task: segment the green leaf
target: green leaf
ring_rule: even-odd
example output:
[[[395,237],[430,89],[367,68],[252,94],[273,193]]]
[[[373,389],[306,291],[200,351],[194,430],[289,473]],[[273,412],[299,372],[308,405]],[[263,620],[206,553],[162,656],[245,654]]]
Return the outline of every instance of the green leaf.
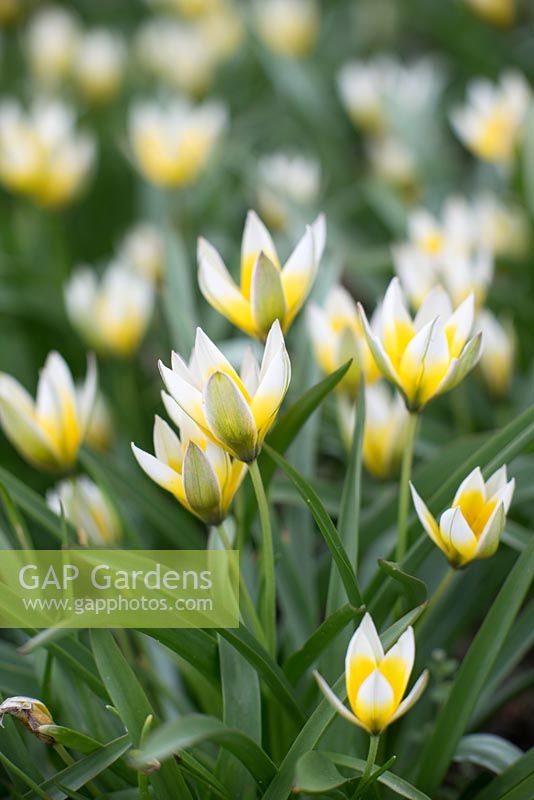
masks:
[[[91,630],[91,642],[97,667],[114,706],[117,710],[133,744],[139,746],[146,718],[154,713],[143,690],[132,669],[123,655],[110,632],[103,630]],[[151,784],[161,800],[173,800],[177,791],[184,800],[192,797],[178,767],[174,761],[170,761],[149,776]]]
[[[46,504],[40,495],[6,470],[4,467],[0,467],[0,482],[5,486],[14,502],[32,519],[39,524],[56,538],[61,541],[61,520]],[[76,532],[70,523],[65,522],[68,528],[69,534],[72,538],[76,539]]]
[[[274,764],[258,744],[239,730],[227,726],[219,720],[208,715],[190,714],[165,724],[148,736],[142,748],[134,754],[134,763],[140,768],[156,759],[162,761],[183,749],[190,748],[202,742],[216,742],[233,754],[248,770],[260,788],[267,786],[272,779],[276,771]]]
[[[219,687],[220,681],[217,639],[206,631],[199,629],[183,629],[179,630],[169,629],[138,629],[141,633],[160,642],[186,661],[200,673],[212,684]]]
[[[284,711],[299,723],[303,722],[304,718],[303,713],[295,697],[294,690],[285,674],[279,666],[243,625],[238,629],[220,629],[218,633],[237,649],[257,671],[274,696],[279,702]]]
[[[511,766],[503,772],[474,797],[473,800],[525,800],[534,796],[534,748],[531,748]]]
[[[534,218],[534,104],[531,103],[525,121],[525,133],[522,150],[522,159],[524,175],[525,199],[531,218]]]
[[[380,569],[393,579],[398,582],[403,593],[408,599],[410,606],[418,606],[425,602],[427,598],[427,589],[425,583],[421,580],[401,570],[397,563],[379,559],[378,562]]]
[[[329,758],[319,751],[311,751],[304,754],[299,760],[296,766],[293,793],[298,794],[302,793],[317,794],[328,792],[354,781],[356,776],[348,778],[341,774]]]
[[[171,336],[173,348],[187,357],[194,343],[194,332],[197,324],[196,301],[192,278],[192,272],[183,239],[173,227],[168,217],[165,222],[164,238],[165,244],[165,279],[162,292],[165,314]]]
[[[44,733],[53,737],[57,743],[61,744],[83,754],[88,754],[102,747],[101,743],[83,733],[70,728],[53,724],[40,726],[40,732]]]
[[[294,484],[306,504],[309,508],[323,536],[337,567],[349,601],[354,606],[359,606],[363,603],[354,572],[347,554],[336,529],[331,519],[325,510],[317,494],[306,480],[276,451],[268,445],[264,445],[264,450],[273,461],[284,471]]]
[[[326,648],[337,635],[341,631],[351,622],[355,623],[362,618],[364,611],[360,608],[355,608],[349,604],[346,604],[334,612],[322,623],[305,643],[286,660],[283,667],[284,671],[291,683],[296,684],[307,669],[312,666]]]
[[[454,756],[454,762],[469,762],[498,774],[502,772],[516,762],[523,754],[522,750],[502,737],[491,734],[471,734],[461,738]]]
[[[418,782],[424,790],[433,794],[439,785],[445,774],[480,694],[490,674],[496,659],[530,586],[534,572],[534,538],[517,560],[464,658],[446,702],[439,713],[437,721],[421,757],[421,768]]]
[[[59,788],[58,784],[64,785],[67,789],[76,790],[84,786],[113,764],[132,746],[128,736],[122,736],[108,743],[91,754],[66,768],[40,784],[40,788],[53,800],[63,800],[68,795]],[[31,791],[25,797],[32,797]]]
[[[390,772],[386,772],[378,777],[378,782],[390,789],[398,795],[409,800],[432,800],[428,796],[418,789],[402,778]],[[365,767],[365,761],[361,759],[351,757],[343,754],[331,753],[324,753],[331,761],[339,767],[350,769],[362,773]]]

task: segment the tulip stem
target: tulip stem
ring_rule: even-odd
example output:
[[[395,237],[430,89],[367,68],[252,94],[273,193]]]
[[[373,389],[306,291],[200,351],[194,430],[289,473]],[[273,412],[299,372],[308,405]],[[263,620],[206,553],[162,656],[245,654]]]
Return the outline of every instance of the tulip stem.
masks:
[[[257,614],[245,581],[240,569],[238,574],[239,590],[239,600],[244,608],[244,616],[248,621],[256,637],[262,645],[265,645],[265,639],[262,627]],[[226,550],[232,550],[232,544],[225,528],[224,520],[217,528],[217,532]]]
[[[253,484],[259,511],[262,541],[262,560],[263,594],[260,616],[262,620],[269,652],[274,656],[276,651],[275,628],[276,603],[273,541],[268,502],[257,461],[253,461],[249,466],[250,475]]]
[[[402,460],[399,491],[397,532],[396,562],[399,563],[404,559],[407,548],[407,530],[409,499],[409,484],[411,477],[414,447],[418,418],[417,413],[411,413],[407,421],[406,438]]]
[[[444,575],[436,589],[426,608],[415,624],[415,628],[418,634],[419,635],[427,623],[435,608],[449,588],[451,583],[454,578],[456,571],[453,567],[449,565]]]
[[[358,784],[358,787],[353,797],[353,800],[362,796],[365,791],[366,786],[372,774],[376,759],[380,739],[379,735],[370,735],[369,748],[366,764],[361,778]]]

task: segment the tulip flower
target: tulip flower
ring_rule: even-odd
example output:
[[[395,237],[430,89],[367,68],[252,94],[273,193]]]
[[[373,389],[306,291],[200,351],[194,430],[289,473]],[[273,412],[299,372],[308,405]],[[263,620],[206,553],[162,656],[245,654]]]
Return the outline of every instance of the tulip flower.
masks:
[[[318,162],[304,156],[287,154],[280,152],[262,158],[258,165],[259,183],[257,193],[259,207],[263,215],[272,227],[282,229],[287,227],[292,216],[292,207],[309,207],[318,196],[320,185],[320,167]]]
[[[122,526],[115,510],[110,501],[100,488],[85,475],[74,479],[60,482],[55,489],[47,491],[46,501],[49,508],[61,517],[63,513],[66,519],[76,528],[80,544],[84,546],[110,545],[118,543],[122,537]]]
[[[146,179],[159,186],[175,187],[193,183],[205,165],[226,123],[226,112],[224,106],[214,101],[194,107],[184,100],[176,100],[165,105],[154,102],[146,102],[133,105],[130,116],[130,138],[135,159],[140,170]]]
[[[201,429],[209,439],[239,460],[249,463],[256,459],[266,434],[274,422],[289,385],[291,370],[290,364],[279,322],[275,320],[267,338],[261,368],[256,362],[250,350],[246,354],[240,377],[229,362],[202,330],[198,327],[194,348],[188,365],[176,354],[172,353],[172,370],[159,361],[160,371],[167,390],[182,409]]]
[[[365,730],[372,736],[378,736],[387,727],[406,713],[422,695],[428,679],[428,672],[423,672],[407,696],[403,699],[410,679],[415,657],[415,645],[413,628],[409,627],[392,647],[385,653],[371,616],[367,612],[350,641],[345,658],[345,669],[346,689],[350,709],[343,704],[320,675],[315,673],[319,687],[327,700],[342,717]]]
[[[165,266],[165,245],[161,231],[157,226],[149,222],[139,222],[126,233],[119,250],[119,261],[133,268],[134,271],[142,277],[154,283],[159,283],[163,277]]]
[[[112,32],[105,29],[96,29],[84,35],[77,50],[73,66],[74,77],[83,95],[91,102],[97,104],[109,102],[118,92],[123,76],[125,63],[125,51],[124,44],[121,38]]]
[[[89,267],[82,266],[76,270],[65,288],[65,302],[67,313],[72,324],[79,332],[87,343],[98,351],[124,357],[130,355],[137,350],[149,324],[154,304],[154,288],[151,282],[133,272],[125,265],[118,262],[111,262],[99,284],[95,272]]]
[[[401,397],[397,392],[393,393],[381,382],[365,386],[365,417],[362,456],[365,467],[375,478],[384,479],[394,474],[400,463],[406,442],[408,413]],[[342,394],[338,396],[338,414],[342,438],[348,452],[350,450],[354,430],[356,407],[346,395]]]
[[[48,84],[56,84],[68,78],[71,71],[74,58],[79,46],[80,36],[79,24],[75,16],[64,7],[54,6],[44,8],[34,15],[29,22],[26,39],[26,47],[31,69],[37,79]]]
[[[516,12],[516,5],[515,0],[464,0],[479,17],[495,25],[502,27],[508,27],[512,25],[514,21]]]
[[[530,100],[530,89],[523,75],[514,71],[509,71],[502,74],[499,83],[495,85],[484,79],[473,80],[467,87],[467,101],[465,106],[454,111],[451,118],[453,127],[458,136],[469,150],[480,159],[505,167],[509,166],[522,135],[527,110]]]
[[[86,432],[85,440],[86,444],[93,449],[100,452],[106,452],[109,448],[113,440],[115,429],[113,417],[111,410],[107,401],[103,394],[97,391]]]
[[[335,286],[328,292],[324,310],[315,304],[310,304],[308,312],[309,330],[316,360],[326,374],[331,373],[349,360],[353,359],[351,366],[338,387],[340,391],[355,397],[362,374],[366,383],[371,383],[379,378],[380,372],[372,355],[363,332],[356,305],[349,293],[342,286]]]
[[[54,724],[51,714],[45,705],[40,700],[24,696],[7,697],[0,705],[0,726],[5,715],[12,716],[20,721],[28,730],[42,741],[49,744],[54,744],[55,740],[50,736],[39,732],[39,728],[44,725],[50,725]]]
[[[234,324],[249,335],[265,340],[275,320],[279,321],[283,331],[287,330],[302,306],[312,287],[324,247],[325,239],[325,221],[323,215],[319,216],[312,225],[308,227],[282,269],[276,249],[269,232],[255,213],[249,210],[244,230],[241,249],[241,277],[239,286],[233,281],[216,249],[201,237],[198,244],[199,282],[201,291],[210,304]]]
[[[433,398],[455,387],[475,365],[480,355],[481,334],[469,339],[474,317],[474,299],[471,294],[453,313],[449,298],[443,290],[436,288],[428,295],[413,320],[408,311],[398,279],[394,278],[387,289],[380,313],[380,323],[377,332],[373,331],[361,306],[360,313],[369,346],[383,375],[396,386],[404,397],[407,408],[412,412],[418,412]]]
[[[97,384],[96,365],[93,359],[89,359],[86,379],[80,391],[76,391],[72,376],[64,359],[56,352],[51,352],[48,356],[39,378],[36,403],[18,381],[6,373],[0,373],[0,422],[7,437],[22,456],[31,464],[44,470],[57,471],[66,470],[73,465],[85,436],[93,407]]]
[[[74,112],[58,100],[41,100],[35,103],[29,112],[25,112],[16,100],[0,103],[0,180],[8,189],[27,195],[43,206],[52,207],[63,206],[76,196],[86,183],[95,158],[95,147],[93,139],[87,135],[76,132]]]
[[[422,525],[434,543],[442,550],[452,567],[461,568],[474,560],[492,556],[497,550],[515,487],[515,479],[508,481],[506,466],[502,466],[485,482],[480,467],[475,468],[464,480],[458,488],[451,507],[442,514],[438,523],[411,484],[411,490],[415,508]]]
[[[256,25],[258,33],[265,45],[275,54],[295,58],[304,56],[311,52],[317,40],[320,21],[319,10],[315,0],[263,0],[255,3]]]
[[[419,169],[415,150],[406,142],[396,135],[389,135],[369,141],[367,147],[368,157],[374,173],[386,182],[406,192],[411,191],[416,187],[419,179]]]
[[[154,427],[154,456],[142,450],[132,443],[134,456],[145,473],[157,484],[174,495],[183,506],[207,524],[218,525],[224,520],[234,496],[247,470],[244,464],[228,455],[226,451],[209,440],[200,428],[188,417],[168,394],[162,393],[166,409],[180,431],[180,438],[163,419],[156,415]]]
[[[485,310],[479,313],[478,320],[484,339],[484,346],[480,360],[480,367],[484,380],[492,394],[497,397],[503,397],[508,393],[512,380],[516,346],[516,339],[513,327],[509,320],[502,322],[489,311]]]

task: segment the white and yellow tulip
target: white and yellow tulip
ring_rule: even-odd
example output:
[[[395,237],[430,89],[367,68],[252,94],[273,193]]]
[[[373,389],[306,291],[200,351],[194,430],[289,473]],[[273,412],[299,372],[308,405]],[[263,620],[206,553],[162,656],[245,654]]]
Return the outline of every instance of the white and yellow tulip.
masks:
[[[50,736],[39,732],[41,726],[55,724],[50,712],[43,702],[37,699],[25,696],[14,696],[4,699],[0,706],[0,726],[5,715],[12,716],[20,721],[28,731],[35,735],[42,741],[48,744],[52,744],[56,741]]]
[[[283,331],[287,330],[302,306],[312,287],[325,244],[325,219],[321,214],[307,230],[282,268],[271,234],[253,211],[249,211],[243,233],[241,251],[241,275],[239,287],[233,280],[216,249],[203,238],[198,241],[198,276],[200,288],[204,296],[213,307],[246,333],[259,339],[265,339],[275,320],[279,321]]]
[[[118,92],[123,78],[126,52],[123,40],[116,34],[106,29],[95,29],[85,34],[82,39],[77,50],[73,65],[74,78],[82,93],[89,102],[97,104],[109,102]]]
[[[44,8],[33,16],[28,26],[26,40],[26,49],[32,72],[37,79],[47,84],[56,84],[69,78],[80,41],[80,29],[78,20],[66,7],[52,6]]]
[[[312,303],[308,310],[309,329],[315,357],[325,374],[330,374],[352,358],[353,363],[339,385],[339,390],[355,397],[362,375],[366,383],[371,383],[379,378],[380,373],[365,337],[355,302],[349,293],[341,286],[335,286],[328,292],[324,309]]]
[[[212,525],[219,525],[227,515],[229,507],[246,471],[245,464],[233,458],[222,448],[212,442],[192,419],[187,416],[171,396],[163,392],[162,396],[169,415],[179,429],[179,437],[163,419],[156,415],[153,435],[155,456],[142,450],[132,443],[134,456],[145,473],[157,484],[174,495],[183,506],[206,523]]]
[[[414,506],[423,527],[432,540],[440,549],[454,568],[462,568],[472,561],[492,556],[497,550],[515,488],[515,479],[508,481],[506,466],[502,466],[485,482],[479,467],[475,468],[464,480],[458,488],[451,507],[442,514],[438,523],[412,485],[411,489]]]
[[[387,290],[379,313],[379,323],[373,331],[361,306],[360,313],[369,346],[378,366],[385,377],[396,386],[404,397],[407,408],[412,412],[419,411],[433,398],[454,388],[476,364],[481,351],[481,333],[469,339],[474,319],[474,299],[472,294],[453,312],[450,300],[445,292],[439,288],[434,289],[427,297],[414,318],[409,314],[398,278],[393,278]]]
[[[365,399],[366,407],[362,455],[364,465],[372,476],[381,480],[391,477],[396,471],[400,463],[406,440],[406,428],[408,413],[401,397],[397,392],[391,392],[384,381],[365,386]],[[351,446],[355,423],[356,405],[344,394],[337,396],[339,421],[342,438],[348,452]]]
[[[75,116],[72,110],[57,100],[39,100],[27,113],[17,101],[11,100],[0,103],[0,181],[10,190],[27,195],[41,205],[51,207],[63,206],[74,198],[82,189],[86,183],[95,159],[95,147],[93,139],[86,134],[77,132],[75,126]]]
[[[266,434],[274,422],[289,385],[291,372],[290,363],[279,322],[275,320],[267,338],[260,368],[250,350],[246,354],[240,376],[220,351],[199,327],[194,348],[188,365],[176,354],[172,353],[172,370],[160,363],[160,371],[167,390],[182,409],[200,428],[208,439],[217,444],[238,460],[250,463],[257,457]]]
[[[413,628],[409,627],[392,647],[385,653],[371,616],[367,612],[350,641],[345,658],[345,669],[346,691],[350,709],[344,705],[321,676],[315,673],[320,688],[326,699],[343,718],[362,728],[372,736],[376,736],[407,712],[419,699],[427,685],[428,673],[423,672],[407,696],[404,698],[415,660],[415,642]]]
[[[312,51],[316,43],[319,31],[320,21],[320,15],[318,6],[315,0],[261,0],[255,4],[256,27],[260,37],[265,45],[275,54],[294,58],[303,57]]]
[[[122,527],[118,516],[113,506],[108,498],[96,484],[86,476],[79,477],[60,482],[54,489],[47,492],[46,501],[49,508],[61,517],[64,513],[66,519],[76,528],[80,545],[87,546],[111,545],[118,543],[122,537]]]
[[[89,345],[100,352],[125,357],[136,351],[147,329],[152,314],[154,302],[154,287],[152,283],[134,272],[127,266],[119,262],[111,262],[99,283],[95,272],[89,267],[80,267],[75,271],[65,289],[65,304],[70,321]]]
[[[36,402],[15,378],[5,373],[0,373],[0,422],[7,437],[22,456],[31,464],[39,468],[52,471],[66,470],[73,465],[87,430],[95,398],[97,381],[96,366],[93,359],[89,360],[86,379],[80,390],[76,390],[72,376],[64,359],[56,352],[51,352],[47,358],[39,377]]]
[[[206,164],[226,124],[227,115],[224,106],[217,102],[211,101],[194,107],[184,100],[175,100],[165,105],[154,102],[145,102],[134,105],[130,114],[130,138],[134,156],[139,170],[148,180],[157,185],[172,187],[182,186],[194,182]]]
[[[501,321],[488,310],[483,310],[478,316],[477,320],[484,337],[484,345],[480,361],[480,369],[485,382],[492,394],[497,397],[502,397],[508,394],[512,381],[516,347],[516,336],[510,320]]]
[[[454,129],[464,144],[474,155],[483,160],[505,167],[509,166],[522,136],[525,118],[531,95],[528,84],[522,74],[514,71],[509,71],[502,74],[498,84],[494,84],[484,79],[475,80],[468,85],[466,106],[454,110],[451,118]]]
[[[257,191],[258,203],[262,215],[273,228],[279,229],[287,227],[291,219],[293,207],[305,208],[312,205],[318,196],[321,176],[319,163],[315,160],[301,155],[278,152],[260,159],[258,167],[259,182]]]
[[[165,243],[160,229],[155,224],[148,222],[140,222],[127,231],[119,249],[119,261],[133,268],[134,271],[142,277],[154,283],[160,283],[163,277],[165,266]]]

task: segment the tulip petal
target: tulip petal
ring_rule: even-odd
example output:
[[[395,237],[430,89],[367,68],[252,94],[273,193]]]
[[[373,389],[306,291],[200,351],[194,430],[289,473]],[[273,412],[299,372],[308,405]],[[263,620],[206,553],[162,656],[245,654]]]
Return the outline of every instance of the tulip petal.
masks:
[[[258,440],[256,424],[250,409],[239,388],[229,375],[223,372],[215,372],[209,379],[204,393],[203,404],[205,417],[211,431],[221,445],[239,460],[247,462],[253,461],[257,454],[257,444]]]
[[[375,669],[363,682],[358,691],[353,707],[358,718],[364,722],[372,733],[378,735],[386,726],[395,708],[395,699],[393,689],[389,682],[381,673],[379,669]]]
[[[444,546],[437,521],[431,513],[424,502],[415,489],[411,482],[410,487],[413,501],[416,512],[423,527],[433,542],[442,550],[447,554],[448,552]]]
[[[400,387],[399,380],[399,376],[391,360],[387,354],[380,339],[373,333],[362,305],[358,303],[358,309],[366,339],[372,354],[381,372],[386,378]]]
[[[68,366],[58,352],[54,351],[48,355],[39,379],[37,394],[36,408],[40,424],[56,444],[66,465],[71,464],[76,456],[82,435],[76,400],[76,392],[74,382]]]
[[[379,665],[379,669],[381,673],[388,681],[394,691],[395,703],[398,705],[402,699],[412,671],[415,657],[415,644],[413,628],[410,626],[401,636],[396,643],[387,653]]]
[[[251,347],[247,347],[244,354],[241,366],[240,375],[242,381],[250,395],[252,397],[258,388],[260,375],[260,370],[253,351]]]
[[[476,537],[466,520],[460,508],[455,508],[447,509],[442,515],[440,519],[440,531],[443,539],[448,545],[451,551],[454,555],[451,561],[461,566],[472,560],[475,555],[478,546],[478,542]]]
[[[203,430],[209,432],[209,430],[204,416],[202,395],[200,391],[185,380],[173,370],[168,369],[161,361],[158,364],[163,381],[167,389],[171,396],[185,413]]]
[[[210,463],[201,449],[193,442],[189,442],[185,454],[183,464],[183,478],[185,494],[189,504],[193,511],[205,521],[211,524],[219,524],[222,518],[221,513],[221,507],[222,497],[220,485]]]
[[[484,502],[489,498],[486,493],[486,486],[479,466],[471,471],[461,483],[457,490],[453,500],[453,506],[460,505],[462,501],[462,496],[473,496],[475,495],[480,498],[480,502]]]
[[[262,337],[267,335],[274,321],[278,319],[283,325],[286,314],[286,304],[280,271],[264,253],[260,252],[252,273],[250,302],[254,323],[257,331]]]
[[[458,359],[454,358],[451,360],[449,368],[437,390],[437,394],[442,394],[452,389],[461,382],[466,375],[475,367],[481,355],[482,335],[483,334],[479,333],[467,343]]]
[[[19,383],[8,374],[0,374],[0,418],[5,434],[14,446],[28,462],[36,466],[51,469],[57,468],[61,463],[61,456],[55,444],[40,427],[34,416],[31,398]]]
[[[258,431],[258,436],[260,443],[282,403],[289,385],[291,373],[290,361],[283,340],[277,352],[269,354],[268,365],[264,372],[264,364],[260,373],[260,382],[251,402],[251,409]]]
[[[199,239],[198,248],[198,279],[200,290],[207,301],[220,313],[232,323],[250,335],[255,335],[255,327],[252,317],[249,303],[231,277],[216,250],[205,239]]]
[[[360,687],[363,682],[378,666],[384,655],[382,646],[371,616],[367,612],[351,639],[348,646],[345,659],[345,673],[348,699],[353,708]]]
[[[149,478],[161,487],[175,495],[180,502],[187,505],[181,476],[173,469],[160,461],[152,455],[142,450],[133,443],[131,443],[132,451],[139,465]]]
[[[98,384],[98,375],[96,359],[92,353],[87,357],[87,368],[86,377],[81,389],[77,393],[77,404],[79,411],[80,424],[82,429],[82,435],[85,437],[86,432],[91,420],[95,404]]]
[[[407,346],[402,356],[398,371],[402,389],[413,409],[419,409],[435,396],[444,376],[446,375],[450,361],[448,346],[443,328],[437,319],[425,326],[414,336]]]
[[[475,310],[474,296],[472,292],[461,304],[445,323],[445,332],[449,346],[450,355],[455,358],[459,357],[466,342],[472,330]]]
[[[362,728],[368,732],[370,732],[368,728],[342,703],[325,680],[318,672],[314,672],[314,675],[320,689],[325,698],[337,712],[341,716],[350,722]]]
[[[427,295],[415,317],[414,326],[417,332],[430,322],[439,317],[444,325],[451,315],[453,310],[449,296],[441,286],[435,286]]]
[[[182,473],[182,447],[179,438],[166,422],[156,414],[154,425],[153,436],[155,456],[161,462],[168,465],[176,472]]]
[[[504,488],[508,481],[507,474],[507,465],[502,465],[499,469],[498,468],[486,482],[486,497],[491,500],[499,490]]]
[[[243,234],[241,252],[241,289],[242,293],[246,298],[250,297],[251,284],[253,267],[260,252],[263,251],[271,260],[277,266],[279,266],[279,261],[275,246],[271,236],[268,230],[258,216],[254,211],[248,211]]]
[[[485,527],[483,532],[479,538],[476,554],[476,558],[486,558],[492,556],[498,548],[500,540],[505,524],[505,510],[504,505],[501,501],[496,507]]]
[[[427,685],[429,677],[429,673],[426,669],[421,675],[414,685],[412,689],[405,699],[400,704],[390,719],[388,724],[390,724],[397,720],[407,712],[419,699],[423,693]]]
[[[205,383],[214,372],[221,372],[226,374],[233,380],[248,399],[246,390],[242,383],[240,378],[237,373],[228,360],[201,328],[197,328],[193,357],[195,365],[199,372],[203,386]]]
[[[317,272],[318,262],[315,252],[314,239],[312,230],[309,226],[287,261],[281,273],[281,278],[287,306],[288,326],[302,306],[311,289]]]

